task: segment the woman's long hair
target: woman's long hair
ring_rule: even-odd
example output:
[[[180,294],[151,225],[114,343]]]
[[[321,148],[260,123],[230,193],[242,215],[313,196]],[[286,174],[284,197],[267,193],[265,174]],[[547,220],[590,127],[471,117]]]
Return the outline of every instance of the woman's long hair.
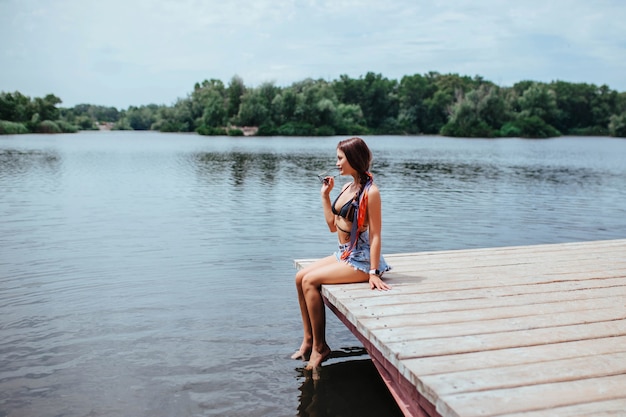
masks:
[[[372,154],[369,148],[361,138],[357,137],[353,137],[339,142],[337,148],[343,151],[350,166],[358,172],[360,180],[360,190],[357,197],[353,203],[354,211],[350,236],[350,245],[343,253],[341,259],[347,259],[352,251],[356,246],[361,229],[365,221],[367,211],[368,197],[368,191],[373,182],[373,177],[369,170],[372,158]]]

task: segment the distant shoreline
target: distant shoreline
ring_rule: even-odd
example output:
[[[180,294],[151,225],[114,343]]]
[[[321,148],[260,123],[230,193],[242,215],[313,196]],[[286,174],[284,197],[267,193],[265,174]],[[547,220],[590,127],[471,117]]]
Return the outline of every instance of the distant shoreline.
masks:
[[[227,131],[230,130],[240,130],[243,132],[243,136],[255,136],[259,129],[259,127],[255,126],[230,126],[224,129]],[[101,122],[97,124],[97,126],[99,131],[109,131],[113,130],[115,123],[111,122]]]

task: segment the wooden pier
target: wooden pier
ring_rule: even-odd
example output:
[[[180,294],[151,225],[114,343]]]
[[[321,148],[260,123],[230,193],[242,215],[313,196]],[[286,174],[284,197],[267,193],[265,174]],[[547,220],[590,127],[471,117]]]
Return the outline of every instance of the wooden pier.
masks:
[[[393,269],[384,277],[394,287],[388,292],[371,291],[368,284],[327,285],[321,289],[327,305],[363,344],[405,416],[456,417],[489,416],[525,417],[582,416],[626,416],[626,239],[619,240],[384,255]],[[296,267],[302,267],[313,260],[296,260]]]

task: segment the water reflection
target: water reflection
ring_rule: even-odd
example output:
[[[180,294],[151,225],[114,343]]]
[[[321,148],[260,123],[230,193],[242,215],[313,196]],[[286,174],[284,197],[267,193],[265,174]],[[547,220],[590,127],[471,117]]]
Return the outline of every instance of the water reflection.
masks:
[[[21,176],[35,171],[42,170],[44,174],[58,173],[61,166],[61,158],[58,152],[42,150],[27,150],[5,149],[0,149],[0,179],[4,177],[9,178],[15,176]]]
[[[474,183],[487,181],[501,181],[513,183],[546,183],[556,185],[570,184],[581,185],[600,185],[605,179],[613,177],[612,173],[589,168],[578,168],[538,165],[495,165],[482,161],[478,163],[464,163],[441,161],[412,161],[403,163],[391,168],[400,175],[416,179],[441,182],[458,181],[465,183]]]
[[[302,417],[325,417],[346,416],[375,417],[384,416],[389,417],[402,416],[401,412],[377,371],[372,360],[354,360],[321,366],[318,374],[314,378],[309,372],[300,388],[300,403],[297,416]]]
[[[546,183],[556,185],[561,185],[570,184],[583,186],[588,185],[601,185],[603,181],[613,176],[608,172],[602,172],[587,168],[579,168],[573,169],[569,167],[547,166],[514,166],[510,168],[513,176],[517,178],[518,182],[529,182]]]
[[[482,164],[454,163],[442,161],[426,161],[424,162],[404,162],[399,165],[399,173],[404,176],[409,176],[417,179],[446,181],[453,179],[465,182],[472,182],[479,178],[496,179],[503,173],[492,165],[486,164]]]
[[[324,156],[303,154],[299,155],[264,152],[260,153],[235,151],[237,152],[205,152],[192,154],[192,162],[199,176],[231,175],[233,185],[238,187],[243,185],[248,178],[260,179],[262,183],[277,183],[281,169],[289,176],[315,176],[320,172],[333,166],[328,157]]]

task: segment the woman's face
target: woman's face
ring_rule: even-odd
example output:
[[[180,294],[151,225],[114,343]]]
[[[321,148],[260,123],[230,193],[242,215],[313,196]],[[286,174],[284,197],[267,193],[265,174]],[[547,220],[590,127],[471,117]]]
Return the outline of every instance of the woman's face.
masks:
[[[340,149],[337,149],[337,160],[336,165],[338,168],[340,172],[338,173],[341,175],[352,175],[352,174],[354,170],[349,163],[346,157],[344,152]]]

